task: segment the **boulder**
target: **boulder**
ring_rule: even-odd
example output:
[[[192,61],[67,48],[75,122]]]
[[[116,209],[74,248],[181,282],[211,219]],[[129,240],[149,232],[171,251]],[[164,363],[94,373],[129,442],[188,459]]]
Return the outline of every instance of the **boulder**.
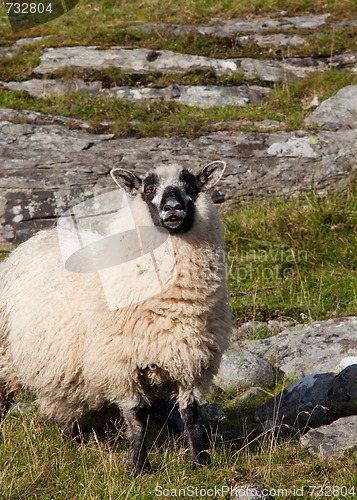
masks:
[[[219,371],[213,383],[225,391],[232,391],[240,389],[258,386],[271,386],[275,385],[277,377],[277,372],[270,363],[244,350],[235,350],[231,348],[223,354]]]
[[[328,393],[334,382],[334,373],[324,373],[320,374],[308,375],[299,381],[293,384],[278,395],[270,399],[256,412],[256,417],[260,420],[263,430],[277,429],[281,432],[286,433],[294,433],[298,431],[304,431],[308,428],[313,428],[329,424],[332,420],[327,413],[327,407]]]
[[[357,364],[354,364],[347,367],[336,376],[332,386],[329,391],[327,399],[328,411],[329,414],[333,420],[352,415],[357,415]]]
[[[347,366],[357,362],[357,345],[356,341],[357,331],[357,317],[346,317],[314,322],[308,325],[301,325],[287,329],[275,336],[261,340],[244,341],[244,345],[251,353],[261,357],[279,368],[287,375],[291,377],[300,378],[309,374],[331,372],[338,373]]]
[[[357,128],[357,85],[350,85],[340,90],[332,97],[322,102],[303,122],[308,126],[317,125],[327,130],[337,130],[343,128]]]
[[[355,415],[338,419],[331,424],[320,427],[317,429],[312,429],[300,439],[301,444],[312,454],[317,456],[321,459],[328,459],[336,456],[340,456],[349,451],[356,450],[357,448],[357,416]]]

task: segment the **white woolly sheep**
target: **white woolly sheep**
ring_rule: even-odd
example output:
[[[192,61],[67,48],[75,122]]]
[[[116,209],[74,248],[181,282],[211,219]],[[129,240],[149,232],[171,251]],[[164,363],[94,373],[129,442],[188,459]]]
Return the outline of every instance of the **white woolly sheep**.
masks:
[[[167,231],[175,259],[175,279],[160,294],[114,309],[110,308],[97,272],[72,272],[64,267],[57,230],[42,231],[18,247],[0,266],[0,420],[3,419],[13,397],[24,388],[36,393],[40,412],[58,424],[65,433],[74,436],[77,427],[87,420],[115,407],[122,410],[128,428],[129,446],[128,457],[137,474],[151,471],[144,440],[150,402],[164,391],[177,396],[192,459],[197,464],[210,464],[209,454],[204,448],[198,405],[218,370],[222,352],[226,349],[231,328],[231,318],[227,300],[225,274],[223,233],[220,217],[206,191],[220,179],[225,167],[224,163],[218,161],[208,165],[196,175],[179,166],[159,166],[141,179],[128,170],[115,169],[110,173],[118,185],[134,196],[129,202],[136,226],[147,226]]]

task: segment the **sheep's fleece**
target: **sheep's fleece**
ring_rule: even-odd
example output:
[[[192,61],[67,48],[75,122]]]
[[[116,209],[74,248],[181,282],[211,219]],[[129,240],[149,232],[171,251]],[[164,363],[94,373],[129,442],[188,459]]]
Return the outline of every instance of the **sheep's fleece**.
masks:
[[[39,408],[43,415],[55,421],[63,430],[70,432],[76,422],[80,424],[100,411],[114,404],[123,410],[129,427],[135,425],[128,421],[131,412],[139,408],[146,406],[163,391],[177,394],[181,413],[192,404],[201,400],[218,369],[222,353],[226,349],[231,328],[231,318],[227,300],[223,251],[223,233],[219,215],[208,195],[202,190],[195,201],[195,219],[189,231],[170,235],[176,260],[176,280],[159,295],[117,310],[109,310],[98,273],[74,273],[66,270],[59,247],[57,230],[42,231],[19,246],[0,266],[0,406],[4,415],[9,402],[23,387],[37,394]],[[138,195],[130,200],[132,213],[137,225],[154,226],[146,202]],[[178,168],[160,167],[168,178],[177,176]],[[133,451],[132,461],[139,460]],[[128,433],[135,434],[133,427]]]

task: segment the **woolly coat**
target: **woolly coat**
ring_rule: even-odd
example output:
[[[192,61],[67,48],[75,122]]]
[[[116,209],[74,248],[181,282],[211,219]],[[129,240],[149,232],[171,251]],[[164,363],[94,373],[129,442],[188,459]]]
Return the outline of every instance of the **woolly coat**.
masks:
[[[113,403],[122,408],[133,408],[143,400],[148,403],[163,390],[178,394],[180,406],[184,407],[194,400],[201,400],[219,366],[222,353],[227,347],[231,326],[231,318],[227,300],[223,246],[223,233],[219,215],[209,196],[202,192],[196,201],[196,213],[194,225],[187,233],[171,235],[176,264],[176,277],[173,283],[161,294],[117,310],[109,310],[101,282],[97,273],[84,274],[69,272],[64,265],[58,242],[58,232],[54,230],[40,232],[15,250],[0,266],[0,394],[14,395],[24,387],[37,394],[40,411],[63,427],[71,426],[76,419],[80,422]],[[131,203],[135,222],[140,225],[153,225],[146,205],[138,195]]]

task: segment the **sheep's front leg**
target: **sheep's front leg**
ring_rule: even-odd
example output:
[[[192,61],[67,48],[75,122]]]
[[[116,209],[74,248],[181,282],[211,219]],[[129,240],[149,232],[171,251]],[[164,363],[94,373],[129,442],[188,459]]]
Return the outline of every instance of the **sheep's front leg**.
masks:
[[[192,461],[200,465],[207,465],[211,463],[209,454],[204,448],[202,430],[199,418],[199,406],[197,402],[193,401],[183,408],[180,408],[180,412],[184,425],[185,432],[189,442]]]
[[[134,468],[136,474],[141,475],[152,471],[147,455],[145,441],[145,435],[148,423],[149,414],[147,405],[142,404],[132,409],[124,409],[123,412],[128,431],[129,447],[128,458],[129,462]]]
[[[9,410],[12,400],[12,395],[7,394],[6,390],[0,384],[0,432],[1,430],[3,421],[8,410]]]

